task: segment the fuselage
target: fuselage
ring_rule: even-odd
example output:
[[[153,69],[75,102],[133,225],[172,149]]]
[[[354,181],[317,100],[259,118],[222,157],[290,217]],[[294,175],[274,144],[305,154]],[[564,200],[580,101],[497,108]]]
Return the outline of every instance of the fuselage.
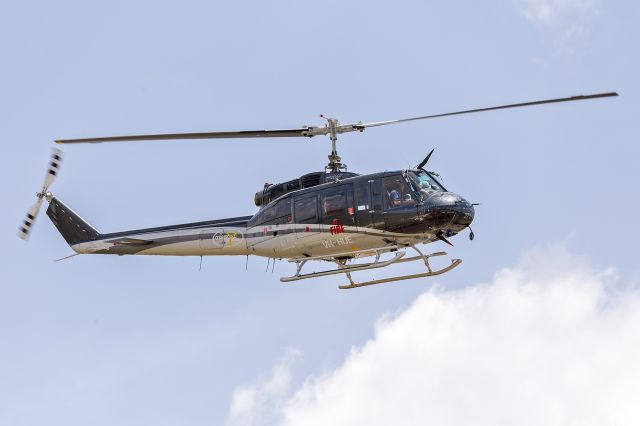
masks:
[[[405,170],[363,175],[290,192],[262,207],[255,215],[203,222],[106,234],[94,235],[83,241],[67,240],[77,253],[210,256],[215,255],[255,255],[274,258],[294,258],[324,256],[339,256],[350,257],[350,253],[361,255],[367,250],[393,245],[412,245],[431,242],[443,236],[450,237],[469,226],[474,216],[473,206],[458,195],[447,191],[433,174],[420,170]],[[58,202],[58,210],[63,211],[67,207]],[[54,221],[63,234],[62,226]]]

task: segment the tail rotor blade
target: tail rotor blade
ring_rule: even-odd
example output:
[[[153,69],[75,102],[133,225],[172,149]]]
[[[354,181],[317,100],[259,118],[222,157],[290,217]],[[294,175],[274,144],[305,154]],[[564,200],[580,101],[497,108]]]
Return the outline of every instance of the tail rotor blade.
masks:
[[[44,198],[38,198],[37,202],[33,206],[27,213],[25,218],[19,228],[18,233],[18,237],[26,241],[31,231],[31,229],[40,209]]]
[[[57,176],[62,159],[63,152],[59,149],[55,148],[52,153],[47,173],[44,180],[42,188],[36,195],[38,199],[31,209],[27,213],[25,218],[19,228],[18,233],[18,237],[24,240],[28,239],[32,227],[42,205],[44,199],[50,200],[51,195],[48,191],[49,186],[51,185]]]
[[[55,179],[59,170],[62,160],[62,156],[63,152],[59,149],[55,148],[54,149],[51,155],[51,159],[48,170],[44,180],[42,191],[44,193],[52,183]]]

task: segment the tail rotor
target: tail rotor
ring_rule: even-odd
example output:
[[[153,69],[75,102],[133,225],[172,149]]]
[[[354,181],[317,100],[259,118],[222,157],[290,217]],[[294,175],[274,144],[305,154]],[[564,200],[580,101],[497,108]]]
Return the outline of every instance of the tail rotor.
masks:
[[[32,227],[35,220],[38,215],[44,199],[50,200],[52,196],[48,189],[55,179],[58,173],[62,159],[62,150],[55,148],[52,153],[48,171],[45,177],[43,185],[40,191],[36,195],[38,199],[36,202],[27,213],[25,219],[18,229],[18,237],[24,240],[28,239]]]

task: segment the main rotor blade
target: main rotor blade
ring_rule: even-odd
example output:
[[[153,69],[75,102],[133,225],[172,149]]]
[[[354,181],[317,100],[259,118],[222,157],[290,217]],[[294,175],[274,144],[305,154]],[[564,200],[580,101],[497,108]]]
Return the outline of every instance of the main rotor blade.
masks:
[[[310,137],[321,135],[326,135],[332,132],[330,126],[320,127],[311,126],[295,129],[214,132],[135,135],[55,140],[60,144],[90,143],[132,141],[147,141],[193,139],[222,139],[245,138],[298,137]],[[618,96],[616,92],[603,93],[544,100],[459,111],[446,113],[378,122],[337,125],[333,131],[338,134],[364,130],[369,127],[374,127],[405,122],[463,114],[529,106],[591,99]]]
[[[608,97],[618,96],[617,92],[606,92],[608,93],[603,93],[587,95],[583,95],[561,98],[542,100],[520,103],[489,107],[452,112],[401,119],[377,122],[370,123],[358,124],[357,126],[362,129],[366,128],[419,120],[443,117],[457,115],[480,112],[521,107],[546,104],[584,100]]]
[[[61,144],[88,143],[115,142],[126,141],[147,141],[168,140],[191,139],[217,139],[240,138],[258,138],[281,137],[314,137],[313,133],[314,127],[305,127],[307,128],[291,129],[267,130],[214,132],[194,133],[158,134],[103,137],[55,140],[55,142]]]

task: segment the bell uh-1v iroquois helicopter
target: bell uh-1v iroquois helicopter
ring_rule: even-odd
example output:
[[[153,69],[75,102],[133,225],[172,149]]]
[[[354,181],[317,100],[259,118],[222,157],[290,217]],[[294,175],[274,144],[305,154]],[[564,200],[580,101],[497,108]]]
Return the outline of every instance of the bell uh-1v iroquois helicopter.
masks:
[[[371,123],[341,124],[334,118],[325,118],[327,122],[323,127],[305,126],[293,129],[174,134],[143,135],[57,140],[58,144],[195,139],[301,137],[330,136],[332,150],[325,171],[310,173],[283,183],[266,186],[255,194],[255,205],[261,208],[255,215],[104,234],[99,232],[47,190],[59,170],[62,152],[56,149],[36,204],[30,209],[19,231],[19,237],[26,239],[44,198],[50,203],[46,213],[76,254],[208,256],[215,255],[254,255],[295,262],[298,268],[293,276],[280,278],[284,282],[344,273],[349,281],[342,289],[443,274],[461,264],[461,259],[453,259],[449,265],[434,271],[429,262],[431,257],[447,255],[443,252],[425,254],[416,246],[440,240],[451,245],[448,239],[471,225],[474,217],[474,205],[445,188],[438,174],[425,169],[433,150],[415,168],[362,175],[347,171],[336,151],[337,135],[397,123],[478,112],[546,104],[618,96],[613,92],[535,101]],[[350,274],[354,272],[375,269],[410,261],[423,261],[427,272],[355,283]],[[337,269],[301,274],[302,268],[308,261],[324,261],[336,263]],[[353,263],[357,258],[376,256],[368,263]],[[416,252],[415,256],[405,257],[408,247]],[[381,255],[391,252],[391,257],[383,261]]]

